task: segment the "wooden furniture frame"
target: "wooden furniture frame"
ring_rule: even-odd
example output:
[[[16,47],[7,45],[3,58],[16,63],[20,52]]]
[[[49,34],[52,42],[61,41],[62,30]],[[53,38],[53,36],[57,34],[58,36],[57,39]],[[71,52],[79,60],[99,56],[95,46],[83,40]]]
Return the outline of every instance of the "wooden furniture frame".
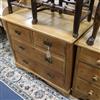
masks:
[[[88,38],[87,43],[89,45],[93,45],[97,34],[100,26],[100,0],[99,0],[98,5],[96,10],[94,22],[92,35]]]
[[[18,11],[11,14],[6,15],[8,16],[3,16],[2,19],[5,22],[8,39],[10,40],[11,45],[16,62],[16,66],[17,66],[26,70],[36,75],[55,88],[65,95],[67,95],[70,93],[71,89],[72,79],[72,75],[75,56],[76,49],[74,46],[74,44],[80,37],[82,35],[92,26],[92,22],[88,23],[87,21],[82,22],[80,26],[79,34],[78,38],[73,38],[72,34],[73,24],[72,25],[73,16],[69,16],[65,14],[64,13],[64,17],[60,18],[58,13],[53,14],[56,16],[51,17],[51,12],[47,10],[45,11],[46,12],[42,11],[38,14],[39,20],[42,24],[33,25],[31,21],[33,20],[31,13],[32,13],[30,9],[19,9]],[[38,11],[42,9],[39,8]],[[65,19],[67,19],[66,23],[65,20]],[[68,27],[65,26],[70,26],[70,28]],[[23,7],[25,6],[23,5],[22,5]],[[58,78],[59,76],[59,80]]]
[[[37,12],[41,11],[42,10],[50,9],[52,12],[57,11],[59,12],[59,14],[65,13],[64,14],[74,15],[73,31],[73,37],[77,38],[78,37],[78,33],[80,24],[83,20],[87,18],[88,21],[91,21],[92,14],[94,2],[94,0],[90,0],[90,4],[89,2],[84,2],[84,0],[73,0],[75,1],[69,0],[59,0],[59,5],[57,5],[53,2],[55,2],[55,0],[48,0],[45,2],[43,2],[39,3],[35,1],[37,0],[31,0],[31,7],[30,7],[23,5],[19,5],[18,3],[14,3],[11,1],[17,1],[15,0],[8,0],[8,3],[9,13],[12,13],[13,12],[12,7],[12,5],[16,5],[22,7],[26,7],[30,9],[32,8],[32,13],[33,19],[32,23],[35,24],[38,22],[37,16]],[[75,5],[75,9],[74,11],[70,11],[64,7],[62,5],[64,1],[67,5],[69,4],[73,4]],[[88,8],[88,13],[86,13],[83,17],[82,14],[82,9],[84,6]]]
[[[99,30],[93,46],[90,46],[86,44],[86,41],[89,37],[90,33],[92,29],[92,28],[91,26],[90,30],[89,30],[78,40],[77,40],[75,44],[76,44],[77,48],[77,53],[76,57],[74,73],[73,77],[72,94],[73,96],[78,98],[78,100],[100,100],[100,45],[99,47],[100,43],[100,30]]]

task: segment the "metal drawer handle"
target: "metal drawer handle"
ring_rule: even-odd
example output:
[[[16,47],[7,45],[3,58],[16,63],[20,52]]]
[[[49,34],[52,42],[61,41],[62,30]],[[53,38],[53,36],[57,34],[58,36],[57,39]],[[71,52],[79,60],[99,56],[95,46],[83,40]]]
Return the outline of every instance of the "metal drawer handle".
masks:
[[[92,78],[93,81],[98,81],[98,76],[96,75],[95,74]]]
[[[51,47],[52,47],[52,43],[47,40],[42,42],[45,44],[44,45]]]
[[[52,64],[52,59],[50,58],[45,58],[46,61],[50,64]]]
[[[99,65],[100,67],[100,59],[96,61],[97,65]]]
[[[89,96],[92,96],[94,92],[93,90],[90,90],[88,93]]]
[[[54,77],[55,76],[49,73],[47,73],[48,76],[53,79]]]
[[[50,47],[48,47],[48,51],[47,49],[45,59],[48,63],[52,64],[52,58],[50,50]]]
[[[91,100],[89,99],[90,97],[91,96],[94,94],[94,91],[92,90],[88,90],[90,91],[86,94],[88,95],[84,95],[77,99],[82,100]]]
[[[17,30],[15,30],[15,32],[17,35],[21,35],[21,32]]]
[[[25,64],[29,64],[26,60],[22,60]]]
[[[21,46],[19,46],[20,49],[25,50],[25,48]]]
[[[87,95],[83,95],[83,96],[77,99],[82,100],[91,100],[88,98],[94,94],[94,91],[92,90],[90,90]]]

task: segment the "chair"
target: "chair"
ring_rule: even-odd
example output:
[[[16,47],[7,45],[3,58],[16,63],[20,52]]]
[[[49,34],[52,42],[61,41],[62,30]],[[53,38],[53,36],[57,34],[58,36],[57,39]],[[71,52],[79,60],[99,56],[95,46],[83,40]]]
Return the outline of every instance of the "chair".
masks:
[[[94,2],[94,0],[59,0],[59,6],[54,4],[54,0],[49,0],[46,2],[42,3],[42,5],[51,7],[52,11],[51,9],[52,13],[53,11],[57,11],[58,8],[59,10],[60,15],[61,13],[65,13],[69,12],[70,15],[71,14],[74,12],[73,16],[74,15],[73,31],[73,37],[77,38],[78,36],[78,34],[80,23],[81,22],[87,17],[87,21],[91,21],[92,14]],[[37,23],[37,9],[36,11],[37,7],[36,4],[37,6],[36,0],[31,0],[32,4],[32,8],[33,20],[33,24],[36,23]],[[64,8],[62,6],[63,2],[67,3],[66,4],[66,5],[71,4],[75,5],[75,10],[72,12],[70,12]],[[83,7],[87,7],[88,9],[88,13],[84,16],[82,16],[82,9]],[[51,2],[51,5],[47,3],[50,2]]]
[[[38,22],[37,15],[38,12],[44,10],[49,9],[53,12],[56,11],[60,13],[58,14],[63,14],[61,13],[72,15],[74,16],[73,29],[73,37],[77,38],[78,37],[78,33],[80,24],[83,20],[87,18],[87,21],[90,22],[91,20],[93,8],[94,2],[94,0],[59,0],[59,4],[57,4],[59,5],[55,4],[55,0],[44,0],[46,1],[42,0],[31,0],[31,7],[23,6],[22,4],[22,7],[26,7],[32,9],[32,13],[33,19],[32,23],[35,24]],[[10,13],[12,13],[12,4],[15,5],[15,3],[10,3],[13,1],[17,1],[15,0],[8,0],[9,12]],[[64,6],[63,8],[63,3],[67,3],[65,4],[67,5],[71,4],[75,6],[74,10],[70,10],[66,8],[68,7]],[[83,16],[82,15],[83,9],[86,8],[85,10],[88,12]],[[41,1],[42,2],[37,2],[37,1]],[[16,4],[17,6],[19,5],[17,4]]]

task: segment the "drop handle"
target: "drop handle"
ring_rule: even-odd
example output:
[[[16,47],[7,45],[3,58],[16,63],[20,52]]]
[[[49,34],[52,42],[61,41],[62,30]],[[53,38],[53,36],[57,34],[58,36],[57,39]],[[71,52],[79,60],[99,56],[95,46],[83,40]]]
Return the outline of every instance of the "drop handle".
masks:
[[[99,65],[100,67],[100,59],[96,61],[97,65]]]
[[[51,52],[50,51],[50,47],[48,46],[45,57],[45,60],[50,64],[52,64],[53,61],[52,60]]]
[[[21,46],[18,47],[22,50],[25,50],[25,48]]]
[[[46,74],[52,79],[54,78],[54,75],[53,75],[49,73]]]
[[[92,96],[94,92],[93,90],[90,90],[88,93],[89,96]]]
[[[21,32],[17,30],[15,30],[15,32],[17,35],[21,35]]]
[[[95,74],[92,78],[93,81],[98,81],[98,76],[96,75]]]
[[[45,60],[50,64],[52,64],[52,59],[50,58],[46,58],[45,56]]]
[[[22,60],[25,64],[29,64],[28,61],[24,60]]]
[[[42,42],[44,43],[43,44],[49,47],[52,47],[52,43],[47,40]]]

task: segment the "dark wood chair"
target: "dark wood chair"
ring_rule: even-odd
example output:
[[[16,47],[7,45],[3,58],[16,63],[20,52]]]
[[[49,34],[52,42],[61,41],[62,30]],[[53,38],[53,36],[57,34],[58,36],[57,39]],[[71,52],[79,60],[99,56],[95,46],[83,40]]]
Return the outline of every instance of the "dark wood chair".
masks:
[[[7,0],[8,4],[8,9],[9,13],[13,13],[11,1],[12,2],[17,0]]]
[[[85,0],[69,0],[63,1],[65,0],[59,0],[59,7],[57,6],[55,6],[54,1],[55,0],[48,0],[48,2],[51,1],[52,5],[53,6],[49,6],[52,7],[52,11],[55,11],[57,7],[59,10],[60,15],[62,12],[64,13],[65,12],[63,11],[61,10],[65,8],[62,8],[62,3],[65,2],[66,2],[67,6],[69,4],[74,4],[75,6],[75,10],[73,15],[74,15],[73,31],[73,37],[77,38],[78,36],[78,32],[80,24],[81,20],[82,22],[87,16],[87,20],[90,21],[91,21],[92,14],[94,2],[94,0],[86,0],[86,2],[83,1]],[[36,23],[37,23],[37,15],[36,4],[37,6],[36,0],[31,0],[32,4],[32,8],[33,20],[33,24]],[[83,6],[87,6],[89,10],[88,9],[88,13],[84,16],[82,16],[82,10]],[[65,11],[66,14],[66,12],[70,12],[69,11]]]
[[[72,4],[75,5],[74,24],[73,24],[73,36],[76,37],[78,36],[78,30],[79,30],[80,22],[83,21],[87,17],[87,19],[88,21],[91,21],[91,18],[92,18],[93,6],[94,5],[94,0],[85,0],[85,1],[84,0],[59,0],[59,5],[62,5],[63,2],[65,2],[68,5],[68,4]],[[87,6],[89,10],[88,10],[88,13],[86,15],[82,17],[82,9],[84,6]],[[88,4],[89,4],[89,5]],[[88,6],[87,5],[88,5]]]
[[[82,0],[59,0],[59,4],[57,5],[53,2],[56,0],[47,0],[46,2],[42,2],[42,3],[37,2],[37,0],[31,0],[31,4],[32,12],[33,19],[32,23],[35,24],[38,22],[37,15],[38,11],[44,10],[46,9],[50,9],[52,12],[57,11],[60,13],[58,14],[66,13],[64,14],[69,14],[74,16],[73,29],[73,37],[77,38],[78,37],[78,33],[80,24],[83,20],[87,18],[87,21],[91,21],[92,13],[93,10],[94,0],[84,0],[86,1]],[[71,4],[75,5],[75,8],[72,12],[70,9],[70,11],[65,7],[62,6],[63,2],[67,3],[66,4],[66,5]],[[12,4],[15,5],[15,3],[10,3],[13,1],[17,1],[15,0],[8,0],[9,13],[10,13],[14,12],[12,10]],[[87,7],[88,9],[87,13],[83,16],[82,15],[82,11],[84,7]],[[42,9],[37,9],[42,6],[45,6],[44,8],[42,7]],[[17,5],[18,7],[18,4]]]
[[[98,32],[100,25],[100,0],[99,0],[98,4],[95,15],[93,28],[92,35],[88,38],[87,43],[89,45],[93,45],[94,43],[94,41]]]

